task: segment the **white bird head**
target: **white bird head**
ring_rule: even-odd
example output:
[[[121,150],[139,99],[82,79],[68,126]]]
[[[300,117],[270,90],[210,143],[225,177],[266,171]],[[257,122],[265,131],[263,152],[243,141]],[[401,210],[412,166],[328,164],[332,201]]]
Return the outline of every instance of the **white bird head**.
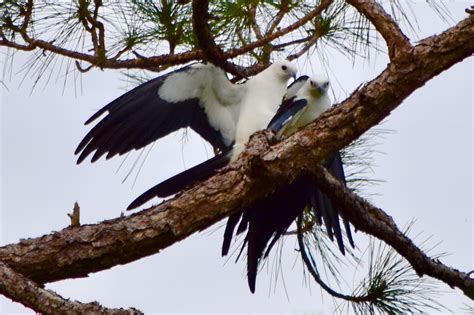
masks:
[[[307,84],[309,84],[309,88],[310,92],[313,97],[318,98],[324,95],[328,92],[329,86],[329,81],[327,77],[323,75],[315,75],[308,79]]]
[[[274,63],[268,68],[268,72],[273,74],[280,78],[286,82],[288,79],[292,78],[296,79],[297,71],[297,69],[295,65],[290,62],[286,60],[279,60]]]

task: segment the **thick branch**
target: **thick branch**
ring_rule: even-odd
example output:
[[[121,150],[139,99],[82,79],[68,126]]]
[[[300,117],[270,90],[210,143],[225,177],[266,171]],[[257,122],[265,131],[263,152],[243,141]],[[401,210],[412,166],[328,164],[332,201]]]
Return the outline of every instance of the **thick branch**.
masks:
[[[428,275],[438,279],[453,287],[457,287],[464,291],[467,295],[474,299],[474,279],[470,278],[468,274],[446,266],[438,260],[434,260],[429,257],[413,243],[414,242],[400,231],[390,216],[380,209],[375,207],[368,202],[351,191],[343,185],[335,178],[323,167],[320,164],[316,169],[313,176],[318,185],[331,199],[338,207],[343,216],[356,226],[357,229],[372,235],[382,240],[391,246],[402,256],[408,261],[419,276]]]
[[[383,8],[380,4],[375,1],[359,0],[346,0],[362,14],[370,20],[377,30],[382,36],[386,42],[388,47],[390,59],[394,61],[400,59],[404,58],[410,53],[413,48],[408,39],[403,33],[396,22],[392,18]]]
[[[0,293],[11,299],[24,305],[39,313],[46,314],[110,314],[119,315],[142,314],[141,312],[135,309],[110,309],[103,307],[96,302],[88,303],[84,304],[76,301],[71,301],[62,297],[53,291],[42,288],[32,281],[0,262]]]
[[[209,180],[187,191],[170,201],[166,202],[151,210],[138,213],[128,217],[105,221],[101,224],[70,228],[39,238],[24,240],[19,243],[0,248],[0,260],[38,283],[85,276],[89,273],[109,268],[118,264],[123,264],[156,253],[194,233],[210,226],[219,220],[239,210],[244,206],[266,195],[277,187],[289,182],[304,171],[313,169],[317,161],[321,161],[337,150],[345,146],[383,119],[409,95],[433,77],[474,53],[474,16],[470,16],[442,34],[425,39],[415,47],[408,63],[391,64],[375,79],[353,94],[345,101],[324,114],[316,121],[289,138],[270,147],[265,137],[254,137],[249,149],[234,163]],[[359,228],[356,220],[355,227]]]

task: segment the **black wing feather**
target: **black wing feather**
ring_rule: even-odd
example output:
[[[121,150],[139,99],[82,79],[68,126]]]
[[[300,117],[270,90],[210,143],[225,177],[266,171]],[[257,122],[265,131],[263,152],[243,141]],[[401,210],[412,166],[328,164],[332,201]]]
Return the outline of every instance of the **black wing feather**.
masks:
[[[287,91],[284,97],[284,99],[293,98],[291,97],[295,96],[298,91],[306,82],[309,78],[310,77],[306,75],[302,75],[304,76],[301,76],[290,84],[287,89]]]
[[[307,100],[303,99],[295,100],[295,96],[291,98],[283,101],[274,117],[273,117],[268,126],[267,129],[274,131],[276,133],[280,131],[292,118],[296,114],[308,104]]]
[[[230,147],[225,144],[221,133],[210,125],[206,114],[200,103],[198,98],[191,98],[180,102],[170,103],[160,98],[158,91],[167,77],[189,69],[189,67],[185,67],[176,71],[151,80],[131,90],[110,103],[98,111],[87,120],[85,124],[90,123],[107,113],[88,133],[77,147],[75,154],[79,154],[77,162],[78,164],[95,151],[92,160],[94,162],[106,153],[107,159],[117,155],[121,155],[134,149],[140,149],[162,137],[181,128],[190,127],[203,137],[215,148],[224,151]]]

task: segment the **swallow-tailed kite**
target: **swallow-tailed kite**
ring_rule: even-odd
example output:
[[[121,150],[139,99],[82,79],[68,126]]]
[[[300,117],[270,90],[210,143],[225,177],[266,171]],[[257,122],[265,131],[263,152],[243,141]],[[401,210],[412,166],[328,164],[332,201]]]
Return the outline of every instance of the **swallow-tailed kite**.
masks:
[[[288,79],[296,73],[296,70],[292,64],[286,61],[282,61],[274,64],[264,71],[248,80],[245,84],[245,93],[242,93],[238,103],[239,111],[235,128],[235,142],[232,148],[224,148],[222,153],[199,165],[189,169],[173,177],[168,180],[153,187],[134,200],[128,207],[129,210],[138,207],[148,201],[155,197],[165,197],[177,193],[191,184],[208,178],[214,174],[216,170],[226,165],[231,161],[235,160],[243,150],[250,136],[255,132],[264,129],[277,111],[287,90],[286,86]]]
[[[317,189],[309,178],[302,176],[292,183],[279,189],[272,194],[229,217],[224,235],[222,254],[227,256],[235,228],[238,223],[237,234],[248,230],[242,249],[247,245],[248,280],[251,291],[255,291],[256,276],[260,259],[267,256],[273,246],[306,207],[312,208],[318,218],[324,222],[330,238],[335,237],[342,252],[344,248],[337,209],[333,207],[329,199]],[[331,105],[327,92],[329,84],[328,80],[322,77],[314,77],[310,79],[306,76],[302,76],[290,86],[284,99],[277,112],[268,124],[268,128],[279,134],[290,135],[299,128],[314,120]],[[178,192],[195,182],[206,179],[235,158],[241,151],[242,147],[235,146],[233,150],[220,154],[157,185],[136,199],[128,208],[133,208],[156,196],[165,197]],[[338,153],[326,163],[331,171],[338,179],[345,180],[341,159]],[[344,220],[349,241],[353,245],[349,224]]]
[[[200,63],[187,66],[144,83],[111,102],[88,119],[85,124],[89,124],[106,113],[108,114],[94,126],[79,144],[75,152],[78,156],[78,164],[95,151],[92,157],[92,163],[104,155],[108,158],[142,148],[178,129],[189,127],[198,133],[216,149],[222,152],[228,151],[235,143],[237,126],[240,122],[241,137],[246,138],[244,121],[249,119],[249,123],[255,123],[251,118],[253,110],[258,117],[260,112],[276,110],[286,90],[287,82],[290,77],[296,77],[296,67],[287,61],[279,61],[242,84],[234,84],[229,81],[224,71],[214,65]],[[238,119],[243,115],[246,119]]]
[[[345,252],[339,220],[338,210],[332,204],[328,197],[319,190],[308,176],[302,175],[289,185],[283,186],[264,198],[251,205],[242,211],[230,216],[225,229],[222,250],[223,257],[228,254],[235,228],[238,224],[237,234],[247,231],[241,251],[247,246],[247,265],[248,281],[251,292],[255,292],[256,277],[260,261],[267,256],[274,245],[303,211],[308,208],[314,212],[320,223],[324,222],[326,229],[331,240],[335,237],[341,251]],[[329,82],[325,77],[316,76],[306,80],[305,84],[298,90],[295,96],[285,99],[267,128],[279,134],[288,136],[298,129],[315,120],[319,115],[330,107],[331,103],[327,94]],[[340,156],[338,152],[327,161],[326,165],[332,174],[345,183],[345,177]],[[349,223],[343,219],[347,236],[350,244],[354,247]]]

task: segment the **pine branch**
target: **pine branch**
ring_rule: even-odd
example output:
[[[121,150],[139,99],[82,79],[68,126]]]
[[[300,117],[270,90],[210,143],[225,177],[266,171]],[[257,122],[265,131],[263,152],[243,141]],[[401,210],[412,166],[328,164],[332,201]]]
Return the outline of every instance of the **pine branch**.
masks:
[[[374,1],[358,0],[346,0],[353,6],[371,22],[384,39],[388,47],[390,59],[393,61],[408,57],[413,48],[408,39],[403,33],[396,22],[392,18],[383,8],[380,4]]]
[[[131,216],[103,222],[99,224],[66,229],[40,238],[24,240],[19,243],[0,248],[0,260],[29,278],[40,283],[85,276],[89,273],[109,268],[118,264],[123,264],[156,253],[198,231],[202,230],[260,198],[276,188],[293,180],[303,172],[312,171],[316,176],[320,170],[315,164],[351,142],[390,114],[405,98],[432,78],[453,65],[472,55],[474,51],[474,16],[470,16],[439,35],[430,37],[422,41],[415,47],[410,56],[411,63],[392,63],[375,79],[353,94],[346,100],[325,113],[315,122],[281,142],[271,146],[264,131],[253,137],[248,149],[238,160],[209,180],[154,208]],[[357,217],[348,210],[345,214],[358,229],[376,236],[380,227],[383,239],[400,239],[407,249],[397,248],[400,253],[421,255],[419,249],[399,235],[391,219],[369,207]],[[418,272],[427,274],[466,291],[474,289],[473,280],[466,278],[466,274],[456,271],[437,262],[429,262],[429,258],[418,265],[414,262]],[[352,208],[356,209],[361,205],[355,204]]]
[[[468,273],[462,272],[443,264],[438,260],[434,260],[429,257],[408,238],[403,232],[399,230],[392,218],[382,210],[374,206],[348,189],[335,178],[323,167],[318,165],[313,173],[313,176],[318,185],[339,208],[342,215],[346,218],[359,230],[376,237],[393,247],[396,251],[408,261],[419,276],[427,275],[440,280],[452,287],[456,287],[460,289],[468,296],[474,300],[474,279],[470,277]]]
[[[18,302],[25,306],[30,308],[38,313],[49,314],[107,314],[120,315],[143,314],[134,308],[128,309],[109,309],[102,306],[98,302],[82,303],[65,299],[53,291],[42,288],[32,281],[0,262],[0,293],[16,302]]]

